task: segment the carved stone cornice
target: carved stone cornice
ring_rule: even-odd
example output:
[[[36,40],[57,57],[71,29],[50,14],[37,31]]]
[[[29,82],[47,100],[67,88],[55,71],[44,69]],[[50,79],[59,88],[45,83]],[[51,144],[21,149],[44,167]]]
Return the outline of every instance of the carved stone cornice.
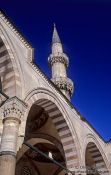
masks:
[[[67,66],[68,68],[69,62],[67,55],[63,53],[59,53],[55,55],[51,54],[50,55],[48,59],[48,61],[51,66],[55,63],[57,62],[61,62],[61,63],[65,64],[66,68]]]
[[[61,77],[57,78],[54,79],[54,77],[52,80],[54,83],[55,84],[62,90],[68,91],[70,95],[72,95],[74,88],[73,82],[70,80],[72,79]]]
[[[4,119],[2,120],[4,121],[9,118],[13,119],[17,119],[20,120],[22,115],[24,114],[26,108],[26,104],[16,97],[14,97],[9,99],[5,102],[5,103],[2,108],[3,116]]]
[[[0,10],[0,17],[5,23],[5,24],[9,25],[8,26],[15,34],[21,41],[26,47],[32,49],[32,47],[29,43],[21,34],[17,28],[17,26],[16,28],[14,24],[12,24],[12,23],[7,15],[6,17],[6,14],[2,13],[4,12]]]

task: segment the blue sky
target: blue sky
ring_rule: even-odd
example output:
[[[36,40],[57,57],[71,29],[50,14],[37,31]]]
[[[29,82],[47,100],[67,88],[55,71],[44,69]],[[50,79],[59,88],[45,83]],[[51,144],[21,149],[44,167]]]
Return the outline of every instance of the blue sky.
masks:
[[[110,1],[105,0],[99,1],[85,1],[80,0],[76,1],[72,0],[60,0],[50,1],[52,0],[42,1],[44,0],[38,1],[34,0],[30,1],[22,1],[20,0],[15,2],[14,0],[6,1],[8,0],[1,0],[0,5],[1,9],[8,15],[20,30],[26,37],[31,43],[35,50],[35,61],[39,66],[45,72],[47,76],[51,77],[51,71],[48,65],[47,58],[51,51],[51,40],[53,27],[53,23],[56,22],[57,29],[64,47],[64,52],[69,56],[70,64],[68,71],[68,76],[74,81],[75,87],[74,93],[72,98],[72,102],[81,114],[92,124],[105,140],[109,140],[111,137],[111,75],[111,5]]]

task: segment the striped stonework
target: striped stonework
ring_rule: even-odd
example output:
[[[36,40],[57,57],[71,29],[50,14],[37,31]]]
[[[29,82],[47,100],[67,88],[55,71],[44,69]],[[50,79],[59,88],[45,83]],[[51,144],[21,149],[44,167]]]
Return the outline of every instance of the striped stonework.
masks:
[[[0,37],[0,77],[1,79],[3,92],[10,97],[13,96],[18,96],[20,95],[21,87],[20,79],[17,69],[13,63],[12,62],[11,56],[13,59],[13,54],[12,56],[11,51],[8,45],[7,44],[7,49],[4,43]]]
[[[95,164],[98,171],[99,172],[101,173],[99,174],[108,175],[109,175],[109,173],[104,161],[102,156],[99,150],[95,144],[91,142],[89,144],[88,142],[87,148],[91,155],[92,159],[93,159]]]
[[[65,155],[67,166],[67,168],[71,170],[72,171],[74,171],[76,166],[80,165],[79,164],[77,151],[74,140],[72,136],[71,132],[67,123],[62,114],[56,105],[57,104],[55,104],[51,101],[47,99],[39,99],[39,101],[37,97],[36,95],[36,94],[34,95],[26,102],[31,106],[35,103],[39,106],[43,107],[49,115],[57,130],[61,140],[63,147]]]

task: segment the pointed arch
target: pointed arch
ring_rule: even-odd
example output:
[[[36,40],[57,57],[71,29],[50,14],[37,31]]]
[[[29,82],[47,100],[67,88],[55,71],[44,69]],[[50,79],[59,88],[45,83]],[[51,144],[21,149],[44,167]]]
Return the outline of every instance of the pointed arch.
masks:
[[[9,37],[8,37],[7,33],[1,23],[0,24],[0,74],[2,85],[3,92],[10,97],[15,96],[19,97],[20,98],[22,93],[22,89],[20,73],[18,69],[19,65],[18,67],[17,61],[17,57],[15,57],[16,53],[16,50],[12,49],[12,43]]]
[[[40,89],[32,91],[26,98],[25,101],[28,104],[29,108],[26,114],[25,115],[25,121],[27,120],[28,112],[33,104],[35,104],[35,103],[39,106],[43,107],[47,112],[52,120],[57,130],[61,140],[61,144],[62,143],[65,155],[67,167],[68,168],[72,171],[74,171],[76,166],[79,166],[79,158],[76,145],[74,138],[75,136],[73,137],[71,132],[71,128],[69,120],[68,115],[65,109],[61,103],[53,93],[47,90]]]
[[[83,155],[82,155],[84,159],[86,168],[87,166],[91,168],[92,170],[93,168],[95,172],[96,169],[98,173],[97,175],[102,175],[100,174],[109,175],[109,170],[107,158],[104,151],[103,150],[101,145],[101,141],[97,140],[98,139],[93,136],[95,135],[89,134],[85,139],[84,141],[85,143],[83,147]]]
[[[95,143],[91,142],[89,142],[86,148],[86,153],[85,157],[86,161],[86,166],[90,166],[90,167],[95,169],[96,171],[97,169],[98,174],[102,174],[106,175],[110,174],[108,172],[108,170],[104,161],[102,155],[99,150]]]

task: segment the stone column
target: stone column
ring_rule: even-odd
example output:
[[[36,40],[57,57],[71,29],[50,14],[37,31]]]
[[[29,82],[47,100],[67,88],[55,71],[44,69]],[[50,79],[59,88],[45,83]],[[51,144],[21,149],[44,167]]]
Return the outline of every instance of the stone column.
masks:
[[[19,127],[24,106],[22,102],[16,98],[8,99],[4,106],[4,112],[3,127],[3,131],[1,140],[0,157],[0,175],[15,175],[16,160],[17,146],[18,139]]]

